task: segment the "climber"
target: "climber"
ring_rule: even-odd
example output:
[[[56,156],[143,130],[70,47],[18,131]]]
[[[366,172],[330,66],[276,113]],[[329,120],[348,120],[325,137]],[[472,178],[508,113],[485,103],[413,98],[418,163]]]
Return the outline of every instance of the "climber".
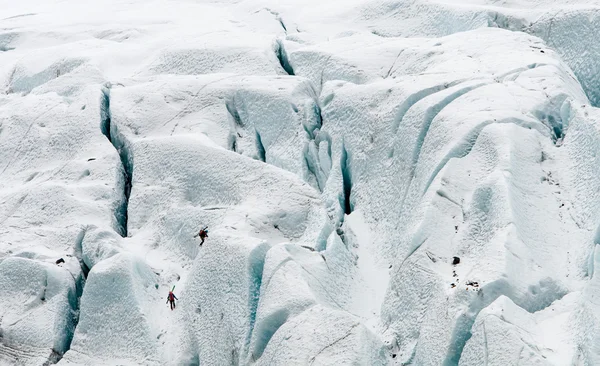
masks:
[[[167,303],[171,302],[170,303],[171,310],[173,310],[175,307],[175,300],[179,300],[177,298],[172,291],[169,291],[169,293],[167,297]]]
[[[202,241],[201,241],[200,245],[201,247],[204,242],[205,238],[207,238],[208,237],[207,232],[208,234],[208,229],[207,231],[208,226],[205,227],[199,231],[199,233],[193,237],[200,237]]]

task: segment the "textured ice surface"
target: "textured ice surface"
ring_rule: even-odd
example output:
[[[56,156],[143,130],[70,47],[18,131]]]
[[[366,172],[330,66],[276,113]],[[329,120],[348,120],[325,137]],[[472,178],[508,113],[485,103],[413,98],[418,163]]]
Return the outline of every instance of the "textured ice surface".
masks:
[[[600,233],[600,114],[598,25],[600,1],[494,0],[217,1],[0,2],[0,306],[0,365],[457,365],[592,365],[600,363],[600,312],[598,272]],[[179,300],[174,311],[164,302],[173,285]],[[206,224],[210,234],[202,247],[194,236]]]

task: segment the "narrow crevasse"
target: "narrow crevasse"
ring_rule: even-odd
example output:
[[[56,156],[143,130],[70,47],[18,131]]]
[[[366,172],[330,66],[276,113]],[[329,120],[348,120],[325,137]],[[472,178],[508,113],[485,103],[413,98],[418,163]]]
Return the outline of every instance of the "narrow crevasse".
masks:
[[[562,143],[567,131],[570,117],[570,98],[566,95],[560,95],[548,100],[547,104],[540,108],[536,109],[533,114],[539,121],[550,129],[552,133],[552,139],[555,145]]]
[[[258,160],[263,161],[261,162],[266,162],[266,150],[262,142],[261,136],[259,132],[255,128],[255,140]]]
[[[84,226],[76,237],[73,249],[73,256],[79,262],[80,270],[74,273],[68,267],[67,270],[73,278],[74,290],[70,289],[67,292],[67,299],[70,311],[66,318],[62,321],[64,328],[63,332],[64,338],[56,341],[52,353],[43,366],[57,364],[70,349],[79,321],[80,315],[81,300],[84,290],[88,273],[91,269],[84,263],[82,252],[82,245],[88,230],[88,226]],[[41,301],[45,301],[44,294]]]
[[[230,130],[228,138],[228,149],[234,152],[238,153],[238,138],[242,138],[243,135],[241,134],[244,126],[240,116],[235,105],[235,101],[234,96],[232,96],[226,100],[225,105],[227,112],[229,122],[230,126]]]
[[[250,344],[254,331],[256,320],[261,288],[263,280],[263,272],[266,255],[271,246],[267,244],[261,244],[252,250],[249,256],[248,271],[249,284],[248,295],[249,326],[244,344],[244,355],[249,355],[254,361],[255,357],[254,352],[250,350]],[[257,358],[261,356],[258,354]]]
[[[345,215],[350,215],[354,209],[354,205],[352,202],[352,175],[350,167],[351,161],[351,157],[346,149],[345,145],[342,144],[342,151],[340,161],[340,166],[342,175],[343,185],[343,192],[340,196],[340,205],[343,209]]]
[[[235,101],[234,97],[232,97],[226,101],[226,108],[233,121],[235,126],[243,127],[244,125],[239,114],[235,105]]]
[[[275,43],[274,48],[275,53],[281,67],[287,74],[292,76],[295,75],[294,70],[289,61],[287,53],[281,39],[277,39]]]
[[[339,204],[339,210],[333,223],[337,234],[343,243],[347,245],[344,229],[344,223],[346,216],[351,214],[354,209],[354,205],[352,201],[352,192],[353,184],[351,168],[351,156],[348,152],[344,143],[342,142],[340,160],[340,169],[342,181],[342,185],[341,190],[337,193],[337,197]],[[327,246],[320,246],[319,250],[325,250]]]
[[[313,177],[316,182],[317,187],[320,192],[324,191],[331,169],[332,163],[331,147],[332,143],[331,137],[326,131],[322,131],[323,121],[321,109],[316,101],[313,107],[315,116],[317,117],[317,125],[313,127],[304,125],[304,128],[309,138],[303,149],[304,162],[308,173]],[[313,178],[304,178],[309,182]]]
[[[76,239],[74,248],[73,253],[79,262],[82,272],[84,279],[87,279],[90,269],[85,262],[83,258],[83,242],[87,232],[88,228],[87,226],[82,228]]]
[[[110,96],[111,85],[108,83],[102,88],[101,111],[101,118],[100,127],[101,131],[107,138],[115,148],[119,154],[122,167],[121,172],[121,176],[118,181],[122,191],[122,196],[119,203],[115,209],[114,213],[115,223],[115,230],[123,237],[128,237],[128,231],[127,225],[128,219],[128,205],[132,187],[133,164],[133,160],[128,147],[128,143],[122,135],[118,133],[117,127],[111,123]]]

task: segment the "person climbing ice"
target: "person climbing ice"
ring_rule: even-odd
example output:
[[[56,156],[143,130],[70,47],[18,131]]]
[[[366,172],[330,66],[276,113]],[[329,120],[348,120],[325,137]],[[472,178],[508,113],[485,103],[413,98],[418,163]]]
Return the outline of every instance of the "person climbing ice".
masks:
[[[178,300],[176,296],[174,294],[172,290],[170,290],[168,295],[167,298],[167,303],[170,303],[171,310],[174,310],[175,306],[176,308],[175,301],[176,300]]]
[[[204,242],[206,237],[207,238],[208,237],[207,232],[208,234],[208,226],[202,228],[197,235],[193,236],[195,237],[199,237],[198,236],[201,238],[201,242],[200,245],[201,247]]]

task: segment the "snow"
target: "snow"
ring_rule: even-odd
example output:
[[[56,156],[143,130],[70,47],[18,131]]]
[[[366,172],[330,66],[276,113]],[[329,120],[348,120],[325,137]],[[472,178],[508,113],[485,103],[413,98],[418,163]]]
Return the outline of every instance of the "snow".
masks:
[[[600,304],[597,299],[600,221],[598,56],[598,1],[476,0],[229,1],[40,1],[0,2],[0,337],[0,364],[15,365],[445,365],[591,365],[599,363]],[[165,298],[174,286],[178,306],[172,311]],[[210,234],[201,247],[195,234],[206,225]]]
[[[98,359],[108,363],[127,361],[152,364],[157,358],[154,340],[158,331],[156,322],[150,321],[159,314],[153,314],[153,307],[149,298],[158,303],[163,297],[158,295],[154,285],[156,276],[145,263],[129,254],[122,253],[111,257],[95,265],[87,276],[86,289],[81,299],[80,318],[69,354],[65,359],[80,362],[88,357],[93,360]],[[119,355],[113,358],[109,355]],[[77,356],[81,352],[84,356]]]
[[[16,356],[21,352],[31,352],[32,358],[26,364],[38,364],[50,358],[53,351],[62,354],[68,350],[75,330],[80,270],[77,264],[73,265],[73,259],[65,263],[68,267],[60,268],[51,263],[47,263],[41,255],[36,258],[28,258],[24,255],[4,259],[0,264],[0,286],[3,296],[0,316],[3,322],[2,333],[3,347],[17,349]],[[3,363],[13,361],[3,353],[0,359]]]

